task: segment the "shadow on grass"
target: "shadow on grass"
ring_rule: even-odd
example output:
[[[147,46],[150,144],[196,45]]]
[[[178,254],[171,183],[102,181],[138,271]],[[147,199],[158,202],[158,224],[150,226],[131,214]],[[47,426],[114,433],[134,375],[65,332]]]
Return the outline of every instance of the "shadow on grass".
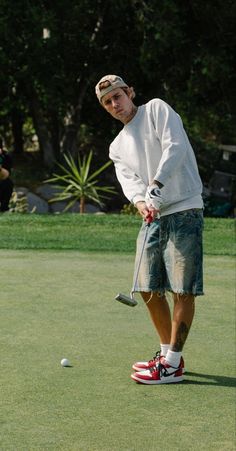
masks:
[[[185,373],[187,377],[191,376],[195,377],[200,378],[203,380],[198,380],[184,379],[184,384],[203,385],[221,386],[228,387],[234,387],[236,384],[236,378],[232,377],[222,376],[212,375],[200,373],[190,372],[188,371]]]

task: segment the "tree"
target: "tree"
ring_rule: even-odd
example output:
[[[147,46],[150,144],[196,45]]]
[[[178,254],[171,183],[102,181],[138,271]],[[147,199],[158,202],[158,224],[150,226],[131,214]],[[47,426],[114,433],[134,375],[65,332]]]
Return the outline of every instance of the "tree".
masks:
[[[235,79],[233,68],[235,64],[235,36],[234,27],[236,12],[236,4],[230,0],[223,3],[219,0],[213,1],[194,0],[190,2],[183,2],[175,0],[163,1],[154,0],[150,3],[143,2],[146,6],[141,14],[137,10],[139,26],[143,31],[143,44],[141,48],[140,56],[147,87],[143,95],[146,99],[153,95],[153,85],[160,96],[165,99],[179,111],[184,120],[186,127],[192,136],[204,138],[208,142],[235,141],[236,137],[233,127],[233,116],[235,112],[235,89],[234,85]]]
[[[0,63],[5,69],[0,75],[1,110],[0,127],[8,134],[11,126],[18,144],[22,138],[22,124],[31,117],[38,137],[44,165],[53,170],[57,161],[63,161],[63,154],[70,152],[75,158],[79,152],[82,156],[93,150],[98,166],[106,161],[107,156],[104,150],[120,128],[119,122],[110,121],[95,99],[94,86],[99,78],[106,73],[119,73],[136,88],[138,104],[144,102],[153,97],[161,97],[173,106],[181,115],[190,136],[196,141],[207,142],[206,155],[211,142],[215,145],[221,142],[233,144],[236,140],[233,125],[235,115],[233,94],[235,57],[235,38],[234,27],[236,7],[232,0],[226,0],[222,3],[218,0],[183,2],[179,0],[136,0],[111,2],[107,0],[71,0],[70,4],[64,0],[56,2],[45,0],[34,2],[27,0],[1,0],[0,19]],[[44,29],[49,31],[47,39],[43,34]],[[15,147],[22,148],[22,144]]]

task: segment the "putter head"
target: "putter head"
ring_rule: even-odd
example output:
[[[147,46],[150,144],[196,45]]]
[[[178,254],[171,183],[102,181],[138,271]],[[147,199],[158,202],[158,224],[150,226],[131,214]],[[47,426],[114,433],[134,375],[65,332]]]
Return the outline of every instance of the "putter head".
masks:
[[[134,298],[127,296],[123,294],[119,293],[115,298],[115,299],[124,304],[132,307],[136,306],[138,303]]]

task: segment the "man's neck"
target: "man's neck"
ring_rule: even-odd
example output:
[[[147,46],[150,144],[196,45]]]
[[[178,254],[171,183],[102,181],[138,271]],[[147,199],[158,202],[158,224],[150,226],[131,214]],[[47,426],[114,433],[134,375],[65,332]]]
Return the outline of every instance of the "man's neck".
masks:
[[[122,121],[124,125],[125,125],[131,121],[133,119],[137,112],[138,107],[134,105],[133,105],[130,115],[125,118],[124,121]]]

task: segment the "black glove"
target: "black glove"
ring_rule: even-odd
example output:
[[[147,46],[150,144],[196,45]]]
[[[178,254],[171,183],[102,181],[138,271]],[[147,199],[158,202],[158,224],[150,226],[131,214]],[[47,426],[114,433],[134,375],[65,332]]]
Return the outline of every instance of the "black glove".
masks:
[[[159,188],[156,184],[153,184],[147,188],[147,190],[145,200],[146,203],[149,208],[151,207],[157,210],[159,210],[161,205],[162,205],[162,199],[161,192]]]

